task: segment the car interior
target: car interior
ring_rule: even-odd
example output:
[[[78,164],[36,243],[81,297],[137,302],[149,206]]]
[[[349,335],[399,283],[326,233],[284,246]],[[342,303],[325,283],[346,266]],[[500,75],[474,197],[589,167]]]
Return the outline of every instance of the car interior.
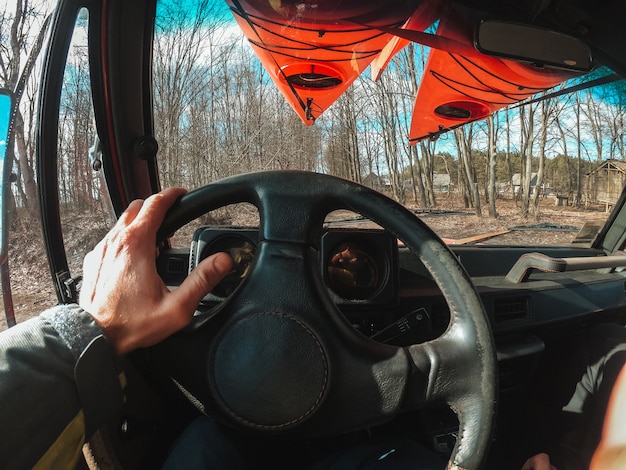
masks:
[[[594,325],[626,321],[626,197],[622,191],[603,215],[607,222],[585,238],[559,244],[507,243],[498,238],[454,246],[386,188],[365,184],[365,163],[356,179],[320,166],[310,149],[331,145],[322,132],[330,128],[326,116],[350,102],[351,95],[390,74],[419,85],[408,101],[415,107],[388,110],[408,122],[400,144],[384,140],[385,121],[374,126],[382,154],[435,144],[458,153],[453,134],[465,125],[484,126],[488,117],[505,111],[522,113],[520,103],[540,109],[548,101],[564,107],[580,102],[575,93],[594,98],[609,110],[625,110],[626,51],[623,27],[626,5],[621,1],[546,0],[225,0],[59,0],[53,15],[42,66],[37,127],[37,180],[43,235],[58,302],[77,301],[82,257],[68,249],[64,236],[72,215],[66,208],[64,175],[85,164],[93,174],[91,194],[116,219],[130,203],[174,184],[190,189],[169,212],[159,232],[157,270],[169,288],[174,290],[204,257],[223,250],[232,256],[234,269],[201,303],[190,325],[157,346],[136,351],[124,359],[127,380],[125,409],[98,432],[85,449],[84,468],[158,468],[174,440],[193,419],[204,413],[243,437],[243,452],[263,452],[277,468],[301,468],[325,453],[382,436],[409,437],[440,456],[452,469],[518,469],[556,430],[555,419],[564,400],[550,384],[560,380],[573,351]],[[68,90],[82,66],[88,81],[91,115],[85,118],[89,150],[70,157],[63,151]],[[603,155],[577,132],[573,112],[562,111],[563,140],[580,144],[588,160],[622,159],[625,144],[621,113],[604,118]],[[424,58],[416,77],[398,74],[397,56],[421,48]],[[357,122],[353,145],[362,145],[361,163],[365,161],[366,134]],[[228,109],[244,109],[257,127],[235,121]],[[257,90],[245,89],[241,64],[249,64]],[[253,105],[262,99],[259,109],[276,110],[261,124]],[[214,132],[198,138],[191,123]],[[230,134],[228,146],[214,136]],[[278,91],[276,95],[262,94],[262,87]],[[270,148],[268,135],[282,143]]]

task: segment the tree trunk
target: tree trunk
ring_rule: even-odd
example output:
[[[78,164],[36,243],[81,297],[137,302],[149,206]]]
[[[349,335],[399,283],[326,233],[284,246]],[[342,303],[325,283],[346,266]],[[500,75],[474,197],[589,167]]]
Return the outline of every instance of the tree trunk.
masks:
[[[477,215],[481,216],[482,214],[479,191],[478,185],[474,169],[472,165],[471,156],[472,130],[472,123],[464,128],[459,128],[455,129],[455,139],[459,153],[459,160],[462,168],[459,173],[463,175],[464,179],[464,185],[467,191],[468,202],[473,206]]]
[[[491,218],[497,218],[496,203],[496,139],[495,124],[493,116],[492,114],[487,120],[488,130],[488,183],[487,187],[488,201],[488,211]]]
[[[33,168],[30,164],[28,157],[28,152],[25,137],[24,120],[19,110],[15,117],[14,135],[15,139],[15,143],[18,151],[17,160],[22,178],[25,199],[24,204],[30,215],[35,216],[38,212],[38,208],[37,187]]]
[[[534,140],[534,116],[535,110],[531,104],[520,108],[520,121],[521,125],[520,140],[522,170],[521,187],[521,212],[523,216],[527,216],[530,208],[531,185],[532,181],[532,152]]]
[[[539,193],[543,191],[543,184],[545,161],[545,149],[547,141],[548,128],[550,113],[550,100],[545,100],[541,102],[541,107],[542,111],[541,116],[540,142],[539,145],[539,160],[538,164],[536,188],[532,198],[533,211],[535,219],[537,219],[539,214]]]

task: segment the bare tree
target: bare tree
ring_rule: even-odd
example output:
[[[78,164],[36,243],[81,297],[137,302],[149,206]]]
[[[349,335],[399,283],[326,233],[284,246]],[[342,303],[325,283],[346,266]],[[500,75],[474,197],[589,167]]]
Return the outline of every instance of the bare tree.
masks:
[[[544,184],[544,174],[546,155],[546,147],[548,136],[548,128],[550,127],[553,117],[552,115],[554,108],[550,99],[544,99],[541,103],[541,110],[538,152],[538,165],[536,179],[536,185],[534,193],[532,195],[532,208],[535,218],[538,217],[539,207],[539,198],[540,194],[543,190]]]
[[[488,208],[489,216],[493,218],[497,218],[496,203],[496,155],[497,151],[496,146],[497,135],[496,134],[496,127],[493,115],[492,115],[487,119],[488,131],[488,182],[487,186],[488,204]]]
[[[504,111],[505,113],[506,142],[505,158],[506,162],[507,177],[506,182],[511,186],[511,190],[513,190],[512,186],[513,174],[513,167],[511,159],[511,130],[510,125],[509,112],[508,108]]]
[[[20,178],[17,182],[26,208],[35,214],[37,207],[37,192],[32,161],[29,157],[32,151],[33,139],[29,138],[28,133],[33,131],[33,127],[27,128],[25,124],[33,122],[33,115],[28,115],[24,118],[23,112],[32,113],[35,109],[27,103],[23,108],[21,102],[34,69],[43,45],[46,30],[51,18],[52,14],[48,12],[49,8],[45,1],[31,2],[24,0],[16,0],[14,10],[9,11],[9,5],[5,5],[5,9],[0,12],[0,45],[0,81],[3,87],[13,90],[15,95],[17,111],[14,132],[16,155],[13,154],[14,148],[7,149],[7,158],[15,158],[19,171]]]
[[[596,162],[599,163],[603,160],[604,131],[604,127],[603,123],[604,117],[601,101],[594,99],[593,92],[592,90],[586,90],[584,105],[580,106],[580,110],[585,118],[586,123],[596,149]]]
[[[435,156],[434,152],[436,140],[430,140],[426,141],[422,141],[419,146],[421,153],[421,157],[418,161],[417,167],[419,171],[420,178],[423,183],[420,187],[426,202],[425,207],[432,207],[436,206],[436,201],[433,187],[434,165],[434,160]]]
[[[532,165],[532,152],[535,138],[534,129],[534,118],[536,110],[532,103],[519,108],[520,128],[520,137],[521,177],[521,214],[527,216],[530,208],[531,187],[533,178]]]
[[[576,159],[577,157],[576,174],[576,192],[574,200],[575,205],[578,206],[581,204],[582,188],[582,173],[581,134],[581,104],[579,95],[577,94],[575,97],[575,105],[576,129],[576,138],[578,143],[577,148],[577,152]]]
[[[184,175],[184,167],[180,163],[184,152],[188,147],[186,138],[190,123],[186,114],[194,100],[200,99],[209,105],[212,101],[206,101],[206,90],[217,94],[218,88],[211,80],[212,73],[217,68],[224,66],[224,62],[217,59],[216,49],[231,48],[220,43],[218,36],[224,33],[219,27],[224,21],[224,16],[214,3],[207,0],[203,0],[192,5],[181,0],[176,0],[162,4],[155,26],[153,79],[155,92],[155,131],[160,147],[160,171],[166,185],[187,184],[190,178],[189,174]],[[210,119],[207,124],[217,127],[217,122]]]
[[[562,123],[558,112],[555,121],[556,126],[559,133],[563,151],[563,155],[565,156],[566,172],[565,171],[566,178],[564,186],[558,186],[560,190],[565,192],[570,198],[572,194],[572,189],[574,185],[572,170],[570,166],[570,160],[568,152],[567,137]]]
[[[94,181],[92,175],[92,169],[88,158],[90,146],[94,140],[94,121],[88,61],[85,45],[81,44],[74,44],[65,74],[60,107],[60,123],[58,152],[60,191],[60,199],[66,205],[71,205],[73,209],[80,211],[95,208],[94,191]]]
[[[454,130],[455,141],[458,149],[460,166],[459,177],[462,182],[462,185],[465,191],[465,200],[467,205],[474,208],[477,215],[482,215],[481,203],[475,169],[472,163],[471,153],[473,138],[473,123],[468,125]]]
[[[398,81],[398,88],[403,94],[401,118],[403,118],[404,134],[408,136],[411,124],[409,118],[413,112],[413,98],[417,94],[419,83],[418,77],[422,74],[425,67],[426,53],[423,46],[417,47],[411,43],[399,53],[397,61],[402,79]],[[431,207],[436,205],[435,195],[433,189],[434,159],[436,140],[419,142],[420,153],[417,145],[407,147],[410,172],[415,201],[418,202],[417,192],[422,207]],[[408,96],[411,100],[409,104]]]
[[[361,181],[361,170],[359,140],[358,109],[356,93],[353,86],[345,92],[334,104],[330,110],[331,117],[334,121],[332,127],[335,129],[334,138],[338,140],[333,144],[336,150],[329,154],[333,158],[332,168],[338,173],[332,173],[339,176],[359,182]]]

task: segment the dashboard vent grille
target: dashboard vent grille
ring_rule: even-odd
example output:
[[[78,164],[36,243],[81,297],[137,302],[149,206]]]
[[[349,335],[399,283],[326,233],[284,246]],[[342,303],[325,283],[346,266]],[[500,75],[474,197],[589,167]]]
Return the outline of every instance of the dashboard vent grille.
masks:
[[[509,298],[508,297],[494,300],[494,318],[496,323],[501,323],[524,320],[528,318],[529,314],[529,301],[527,297],[513,297]]]
[[[168,261],[168,272],[172,274],[180,274],[186,272],[186,265],[185,260],[175,257],[171,257]]]

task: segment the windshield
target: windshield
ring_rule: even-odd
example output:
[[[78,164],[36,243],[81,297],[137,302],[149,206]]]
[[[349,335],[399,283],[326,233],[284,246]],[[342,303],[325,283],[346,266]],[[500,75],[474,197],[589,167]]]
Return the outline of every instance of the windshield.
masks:
[[[285,77],[274,78],[255,53],[259,41],[245,36],[234,20],[241,14],[222,3],[200,2],[191,8],[188,2],[160,0],[157,9],[153,67],[155,134],[159,145],[159,170],[164,186],[198,187],[220,178],[248,171],[298,169],[327,173],[356,181],[382,192],[411,208],[449,244],[487,243],[520,245],[590,243],[622,191],[626,169],[624,158],[624,102],[619,92],[623,83],[613,81],[589,88],[578,85],[612,75],[611,70],[602,67],[586,75],[545,68],[542,72],[544,83],[565,82],[545,90],[526,89],[516,94],[501,90],[490,102],[500,108],[491,116],[421,140],[419,124],[428,113],[419,107],[423,87],[434,72],[439,51],[411,43],[397,52],[376,81],[372,64],[325,110],[307,121],[290,106],[289,98],[276,84]],[[289,75],[292,89],[336,89],[331,70],[338,70],[331,61],[327,70]],[[451,74],[438,80],[446,90],[476,86]],[[250,220],[249,211],[232,210],[225,215],[236,225]],[[449,105],[436,111],[454,115],[473,111]],[[471,72],[484,88],[492,87],[486,78]],[[431,83],[430,94],[443,92]],[[255,28],[268,27],[257,20]],[[518,104],[519,96],[529,96]]]

